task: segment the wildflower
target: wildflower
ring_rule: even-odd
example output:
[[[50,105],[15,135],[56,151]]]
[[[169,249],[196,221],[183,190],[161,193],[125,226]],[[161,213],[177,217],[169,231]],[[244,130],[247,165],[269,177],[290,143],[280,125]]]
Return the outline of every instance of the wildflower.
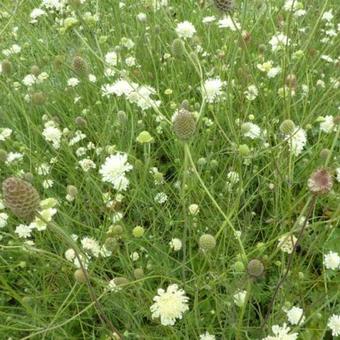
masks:
[[[217,338],[213,335],[211,335],[207,330],[205,333],[200,335],[199,340],[214,340]]]
[[[333,116],[328,115],[324,117],[323,118],[322,122],[320,122],[320,130],[323,132],[327,133],[331,133],[335,127],[334,120]]]
[[[4,141],[8,139],[8,137],[9,139],[12,133],[12,130],[8,128],[4,128],[0,133],[0,141]]]
[[[331,20],[335,17],[334,16],[332,12],[332,9],[323,13],[322,19],[328,22],[333,21]]]
[[[154,139],[148,131],[143,131],[137,136],[136,141],[141,144],[147,144],[153,142]]]
[[[289,334],[290,330],[290,329],[285,323],[281,326],[277,325],[272,326],[272,331],[274,335],[275,336],[268,336],[264,338],[262,339],[264,340],[296,340],[298,336],[298,333],[293,333]]]
[[[300,155],[304,148],[307,142],[307,139],[305,130],[299,127],[296,127],[292,134],[287,134],[286,136],[286,140],[288,140],[290,151],[296,156]]]
[[[247,291],[245,290],[241,290],[243,291],[239,291],[233,295],[233,299],[235,304],[239,307],[242,307],[244,305],[247,294]]]
[[[187,21],[183,21],[185,22],[178,23],[176,29],[176,31],[177,35],[181,38],[192,38],[193,36],[196,32],[196,30],[192,23],[191,23]]]
[[[250,85],[244,93],[246,97],[249,101],[252,101],[256,99],[258,95],[258,90],[256,86],[254,85]]]
[[[182,247],[182,242],[181,240],[177,238],[173,238],[169,243],[171,249],[175,251],[180,251]]]
[[[95,239],[89,237],[85,237],[81,240],[81,244],[84,250],[85,250],[92,254],[93,256],[98,257],[99,257],[100,253],[100,247],[98,243]]]
[[[232,31],[236,31],[241,29],[241,27],[240,23],[235,20],[236,19],[232,20],[233,19],[229,16],[225,16],[224,18],[218,21],[218,24],[219,28],[227,28],[231,30]]]
[[[332,335],[335,336],[339,336],[340,334],[340,315],[333,314],[328,320],[327,326],[332,330]]]
[[[25,86],[29,87],[33,86],[36,82],[36,80],[37,80],[35,76],[31,74],[30,74],[26,76],[25,76],[23,80],[22,81]]]
[[[279,245],[278,243],[278,248],[279,248],[284,252],[290,254],[292,253],[297,240],[297,238],[293,235],[283,235],[278,239]]]
[[[74,249],[70,248],[69,249],[65,251],[65,257],[68,261],[72,262],[75,258],[75,256],[76,258]]]
[[[332,188],[333,184],[333,180],[331,174],[325,169],[319,169],[312,174],[308,180],[308,187],[311,192],[312,193],[316,195],[319,194],[327,194]]]
[[[194,216],[198,214],[199,212],[199,206],[196,204],[191,204],[188,209],[189,209],[189,213]]]
[[[336,168],[335,172],[336,170],[336,178],[337,182],[339,182],[340,184],[340,167]]]
[[[49,121],[45,123],[45,127],[42,133],[43,136],[47,142],[51,142],[54,149],[59,149],[62,135],[62,133],[59,128],[56,127],[54,122],[53,121]]]
[[[129,184],[129,180],[126,178],[125,173],[130,171],[133,167],[127,161],[127,154],[123,153],[116,153],[118,154],[112,155],[105,160],[104,164],[100,168],[99,172],[102,176],[102,180],[105,182],[111,183],[117,191],[125,191]]]
[[[47,225],[51,220],[52,222],[52,217],[57,213],[57,209],[53,208],[48,208],[41,210],[39,216],[35,217],[34,221],[30,224],[30,227],[37,229],[39,231],[41,231],[46,230],[47,226]]]
[[[247,122],[242,124],[241,129],[243,133],[244,136],[249,138],[254,139],[259,138],[261,134],[261,128],[257,125],[253,123],[249,122]]]
[[[168,195],[167,197],[166,193],[162,192],[161,193],[157,193],[154,199],[156,203],[160,204],[164,204],[168,199]]]
[[[271,60],[268,61],[262,64],[257,64],[257,68],[261,71],[266,73],[268,77],[269,78],[273,78],[281,72],[281,68],[279,66],[277,67],[273,67],[273,61]]]
[[[177,284],[172,284],[168,286],[166,291],[160,288],[157,292],[159,294],[153,298],[154,304],[150,308],[152,314],[152,318],[160,318],[161,324],[165,326],[174,325],[177,319],[182,319],[183,314],[189,309],[188,304],[189,298],[185,294],[185,290],[179,289]]]
[[[139,252],[133,252],[130,256],[131,260],[134,261],[138,261],[138,260],[140,257],[138,253]]]
[[[340,257],[337,252],[329,251],[328,253],[324,255],[324,266],[328,269],[335,270],[340,269]]]
[[[80,82],[77,78],[73,77],[73,78],[68,79],[67,84],[69,87],[76,87]]]
[[[83,159],[78,162],[84,172],[88,172],[90,169],[94,169],[96,168],[96,164],[90,159],[87,158]]]
[[[17,161],[21,161],[23,158],[23,154],[22,154],[18,152],[9,152],[7,155],[6,160],[6,164],[9,164],[13,163]]]
[[[226,84],[219,78],[209,78],[204,82],[203,89],[203,93],[208,103],[212,103],[222,95],[222,87]]]
[[[33,229],[32,227],[28,225],[21,224],[16,227],[15,232],[21,238],[27,238],[31,236],[32,229]]]
[[[34,8],[31,12],[30,14],[31,20],[30,22],[33,23],[37,22],[37,18],[38,18],[46,14],[46,12],[40,8]]]
[[[116,66],[117,64],[117,58],[118,60],[116,52],[112,51],[113,52],[108,52],[105,56],[105,61],[108,65],[112,66]]]
[[[303,314],[303,309],[299,307],[295,307],[295,306],[290,309],[286,311],[286,314],[289,322],[293,325],[297,325],[304,322],[305,318],[305,317]]]
[[[290,39],[285,35],[281,33],[278,33],[274,35],[269,42],[269,43],[271,46],[273,51],[275,52],[281,49],[285,46],[290,44]]]
[[[5,227],[7,225],[8,215],[5,213],[0,213],[0,229]]]

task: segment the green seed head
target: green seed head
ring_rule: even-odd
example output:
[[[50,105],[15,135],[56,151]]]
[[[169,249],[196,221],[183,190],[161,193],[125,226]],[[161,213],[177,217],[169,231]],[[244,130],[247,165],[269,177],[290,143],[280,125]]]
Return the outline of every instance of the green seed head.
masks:
[[[39,66],[35,65],[34,64],[31,68],[30,73],[35,76],[38,76],[40,74],[40,70]]]
[[[73,60],[72,65],[74,72],[79,75],[87,75],[88,73],[88,67],[87,63],[83,58],[79,56],[75,56]]]
[[[68,195],[69,195],[74,198],[76,197],[78,193],[78,189],[73,185],[68,185],[66,190]]]
[[[189,140],[194,134],[196,130],[196,120],[193,114],[185,109],[181,109],[174,115],[173,120],[173,129],[176,135],[180,140],[185,141]]]
[[[281,123],[280,127],[280,131],[285,134],[288,135],[292,134],[294,131],[296,127],[294,122],[291,120],[285,120]]]
[[[83,128],[87,126],[87,122],[86,119],[80,116],[77,116],[75,119],[75,123],[78,127]]]
[[[47,98],[43,92],[39,91],[40,92],[35,92],[31,95],[31,99],[33,104],[39,106],[39,105],[43,105],[46,101]]]
[[[5,162],[7,158],[7,152],[5,150],[1,149],[0,150],[0,161]]]
[[[136,268],[133,273],[135,279],[138,280],[143,278],[144,276],[144,272],[142,268]]]
[[[185,53],[185,47],[184,43],[181,39],[177,38],[172,42],[171,49],[172,53],[174,57],[178,58],[182,57]]]
[[[2,61],[1,66],[2,73],[7,76],[11,74],[12,72],[12,63],[8,60],[6,59]]]
[[[77,282],[80,283],[85,283],[86,281],[86,277],[82,269],[77,269],[74,273],[74,277]]]
[[[133,230],[132,232],[134,237],[139,238],[141,238],[144,234],[145,231],[143,227],[141,226],[136,226]]]
[[[249,156],[250,152],[249,146],[246,144],[242,144],[241,146],[240,144],[238,150],[240,155],[245,157]]]
[[[325,148],[326,149],[322,149],[320,152],[320,157],[322,160],[326,160],[329,156],[331,152],[329,149]]]
[[[118,249],[119,248],[119,244],[117,240],[115,238],[109,237],[105,240],[104,244],[105,248],[109,251],[114,251]]]
[[[206,251],[210,251],[214,249],[216,245],[216,241],[215,237],[209,234],[204,234],[200,237],[199,242],[199,246],[201,250]]]
[[[258,259],[254,259],[250,261],[249,262],[247,266],[247,271],[250,276],[256,278],[261,277],[264,272],[264,267],[263,263],[259,260]]]

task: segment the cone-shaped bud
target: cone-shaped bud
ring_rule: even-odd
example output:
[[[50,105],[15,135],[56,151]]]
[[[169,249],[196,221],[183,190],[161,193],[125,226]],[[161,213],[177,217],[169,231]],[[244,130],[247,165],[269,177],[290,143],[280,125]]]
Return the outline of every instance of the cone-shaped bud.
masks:
[[[78,74],[79,75],[86,75],[88,72],[88,66],[86,62],[83,58],[79,56],[75,56],[73,60],[72,65],[74,72]]]
[[[178,58],[182,57],[185,53],[185,47],[184,42],[180,39],[178,38],[174,40],[171,46],[171,49],[173,56]]]

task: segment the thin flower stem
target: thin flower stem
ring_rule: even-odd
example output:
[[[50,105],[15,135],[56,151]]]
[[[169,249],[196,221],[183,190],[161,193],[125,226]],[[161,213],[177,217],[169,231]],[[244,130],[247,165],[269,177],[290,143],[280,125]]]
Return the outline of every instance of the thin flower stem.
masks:
[[[86,269],[80,256],[81,252],[76,243],[64,232],[62,228],[60,228],[56,223],[46,221],[38,212],[37,216],[48,225],[49,228],[57,234],[74,250],[75,254],[85,278],[85,279],[91,299],[93,302],[96,309],[98,315],[101,321],[105,326],[109,328],[112,334],[118,339],[122,339],[122,337],[118,331],[109,319],[104,312],[101,304],[97,298],[96,294],[92,286]]]
[[[234,236],[237,240],[242,254],[245,260],[247,259],[247,256],[243,245],[239,235],[232,224],[228,216],[225,214],[220,206],[212,195],[209,190],[206,186],[203,180],[199,174],[195,165],[192,158],[189,146],[186,144],[185,146],[189,161],[193,171],[203,188],[206,193],[214,205],[223,217],[224,219],[223,226],[228,225],[232,231]],[[223,229],[220,229],[216,236],[218,237],[220,233]]]
[[[271,300],[265,317],[262,323],[262,324],[261,328],[264,329],[271,314],[272,309],[279,290],[281,286],[282,286],[288,275],[290,270],[297,247],[302,238],[305,228],[309,219],[310,218],[315,206],[317,196],[315,195],[311,197],[307,203],[308,205],[308,210],[307,214],[296,241],[293,247],[293,249],[288,259],[286,270],[284,274],[277,284],[273,295]]]
[[[187,248],[186,244],[188,239],[188,225],[187,220],[186,205],[185,198],[186,188],[186,184],[188,165],[188,160],[187,143],[185,143],[184,146],[184,158],[183,171],[183,175],[181,193],[181,197],[183,209],[184,221],[184,226],[183,245],[183,249],[182,270],[182,279],[184,284],[186,280],[185,268],[186,269],[187,252]]]
[[[250,279],[248,279],[246,293],[246,295],[244,303],[241,308],[241,310],[238,322],[237,332],[236,336],[236,340],[242,340],[242,336],[241,333],[243,326],[243,321],[246,308],[248,304],[251,292],[252,282]]]

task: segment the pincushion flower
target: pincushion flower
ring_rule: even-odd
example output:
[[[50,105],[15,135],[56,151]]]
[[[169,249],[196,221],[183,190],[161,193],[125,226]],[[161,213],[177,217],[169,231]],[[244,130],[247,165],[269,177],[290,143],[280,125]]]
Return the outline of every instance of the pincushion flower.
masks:
[[[104,163],[100,168],[99,172],[102,176],[102,181],[105,182],[111,183],[117,191],[126,191],[129,184],[129,181],[126,176],[126,172],[129,172],[133,167],[127,161],[127,154],[123,153],[118,153],[107,157]]]
[[[158,295],[153,298],[154,304],[150,308],[152,314],[152,318],[160,318],[161,324],[165,326],[170,326],[174,325],[177,319],[182,319],[183,313],[189,310],[188,304],[189,298],[185,294],[185,290],[179,289],[177,284],[172,284],[168,286],[166,291],[163,289],[158,289]]]
[[[196,30],[192,23],[188,22],[189,21],[185,21],[180,23],[179,23],[176,28],[176,32],[179,37],[182,38],[192,38],[193,36],[196,32]]]

